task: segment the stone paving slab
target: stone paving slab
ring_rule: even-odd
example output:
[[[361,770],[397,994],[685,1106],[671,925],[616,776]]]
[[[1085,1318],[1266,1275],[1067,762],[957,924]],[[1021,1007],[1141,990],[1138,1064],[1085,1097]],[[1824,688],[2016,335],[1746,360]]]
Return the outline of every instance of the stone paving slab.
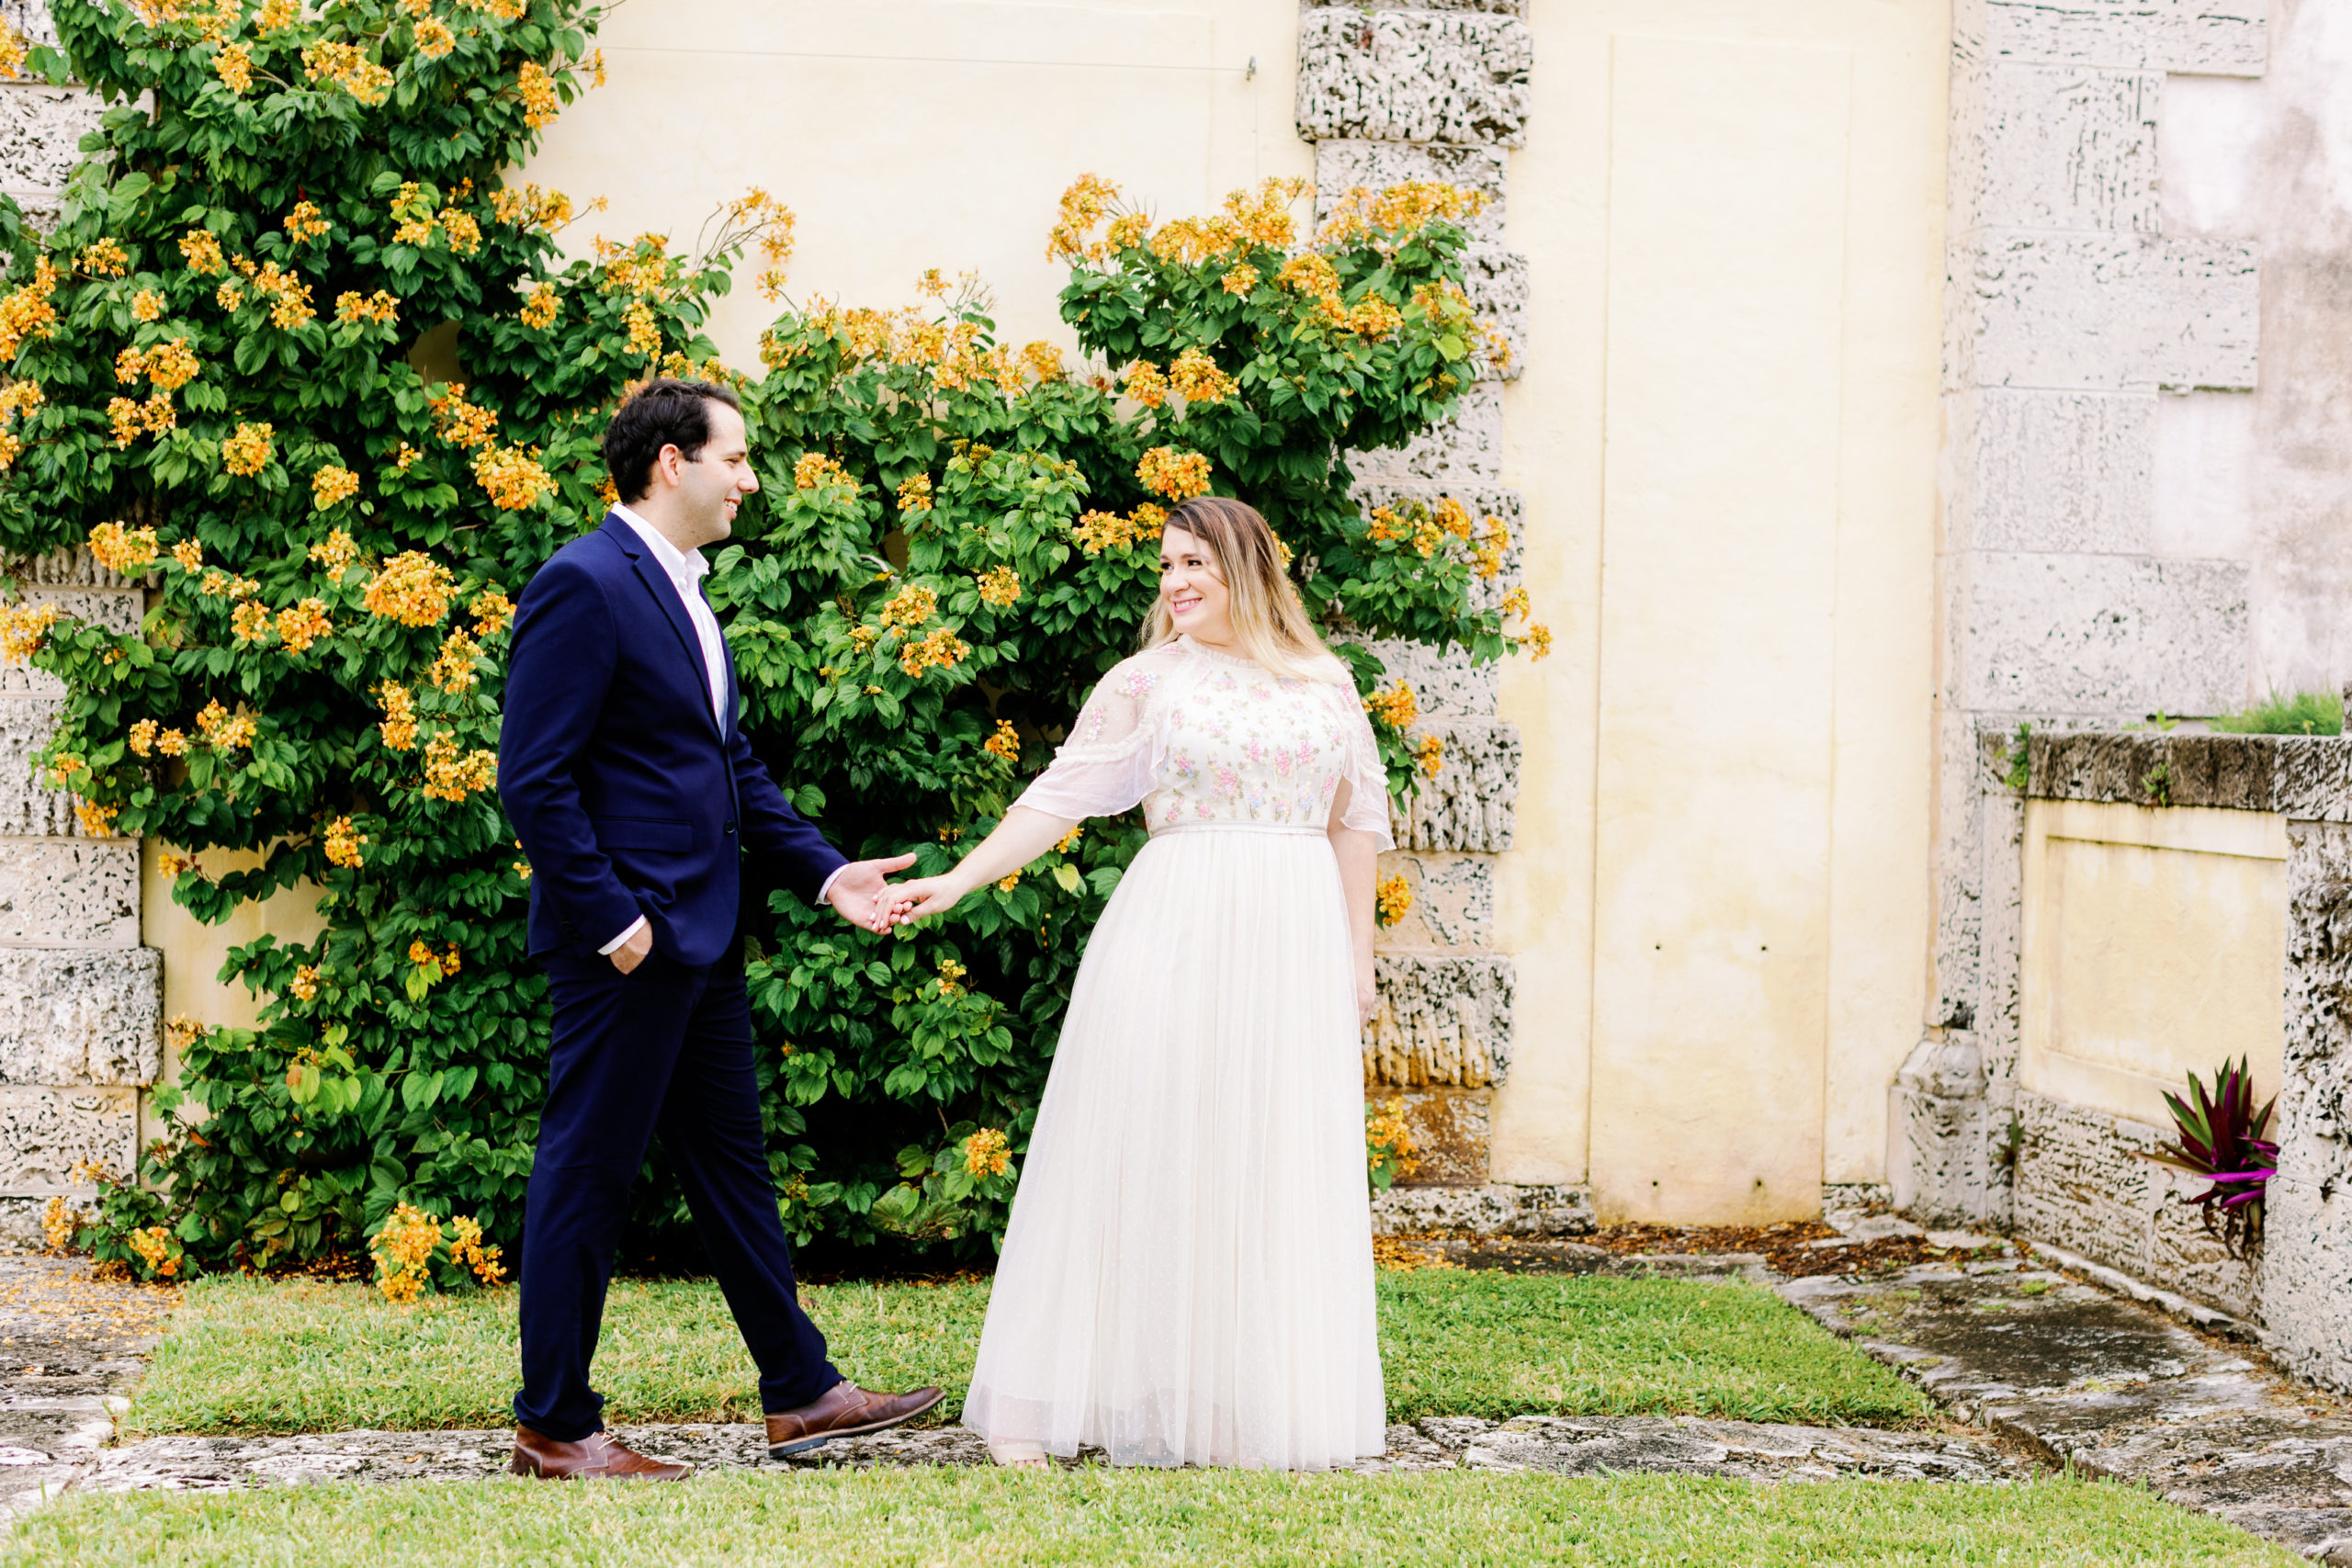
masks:
[[[1956,1416],[2030,1444],[2052,1461],[2091,1473],[2145,1484],[2173,1503],[2208,1512],[2323,1562],[2352,1564],[2352,1406],[2287,1379],[2230,1340],[2197,1332],[2156,1310],[2049,1269],[2003,1259],[1957,1267],[1930,1264],[1876,1280],[1828,1277],[1787,1280],[1780,1293],[1827,1327],[1915,1378]]]
[[[1842,1429],[1681,1418],[1624,1417],[1586,1418],[1521,1417],[1501,1423],[1475,1418],[1433,1418],[1388,1428],[1386,1455],[1351,1467],[1361,1473],[1382,1474],[1448,1470],[1543,1471],[1565,1476],[1666,1473],[1767,1481],[1816,1481],[1859,1476],[1986,1484],[2040,1472],[2035,1462],[1983,1439],[1942,1432]],[[512,1431],[482,1429],[423,1432],[361,1431],[287,1437],[172,1437],[153,1438],[97,1454],[82,1486],[102,1492],[230,1489],[339,1481],[487,1480],[503,1476]],[[989,1453],[979,1437],[960,1427],[903,1430],[831,1443],[777,1463],[766,1460],[763,1427],[750,1423],[616,1427],[616,1436],[633,1450],[707,1471],[762,1468],[794,1470],[988,1464]]]
[[[75,1483],[114,1438],[115,1421],[178,1293],[174,1290],[96,1281],[87,1260],[0,1255],[0,1527]]]

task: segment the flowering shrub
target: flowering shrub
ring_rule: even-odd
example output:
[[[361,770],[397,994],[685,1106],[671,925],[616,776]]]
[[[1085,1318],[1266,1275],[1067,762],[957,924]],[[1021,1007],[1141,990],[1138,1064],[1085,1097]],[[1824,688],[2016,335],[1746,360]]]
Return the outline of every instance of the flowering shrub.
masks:
[[[0,197],[10,285],[0,301],[0,543],[21,554],[74,543],[156,586],[144,624],[126,637],[39,608],[0,612],[0,653],[58,673],[71,693],[44,762],[99,829],[165,841],[175,900],[209,922],[283,888],[314,885],[326,928],[314,942],[246,943],[223,969],[265,999],[256,1030],[173,1020],[181,1080],[155,1096],[171,1129],[98,1222],[100,1250],[150,1274],[372,1248],[388,1294],[491,1281],[519,1225],[546,1058],[546,982],[524,955],[529,869],[495,800],[497,720],[513,604],[533,570],[611,500],[596,443],[626,385],[651,371],[731,377],[742,393],[762,484],[715,560],[710,591],[739,660],[748,727],[779,781],[853,856],[917,848],[929,873],[996,821],[1150,608],[1162,508],[1206,490],[1251,499],[1285,541],[1296,590],[1369,689],[1373,635],[1466,646],[1482,660],[1544,640],[1526,611],[1471,607],[1504,543],[1452,504],[1361,516],[1342,452],[1404,442],[1449,410],[1487,344],[1457,283],[1464,194],[1421,185],[1352,200],[1319,235],[1299,231],[1295,184],[1236,194],[1217,214],[1154,224],[1091,176],[1071,187],[1051,245],[1073,265],[1061,310],[1091,362],[996,342],[983,295],[927,274],[916,309],[787,306],[763,339],[758,379],[720,367],[699,326],[741,260],[780,291],[792,220],[758,192],[722,209],[714,239],[690,255],[650,235],[560,267],[551,232],[573,215],[561,195],[501,182],[564,100],[599,72],[581,0],[345,0],[317,16],[282,0],[107,0],[58,14],[74,75],[153,112],[116,112],[45,238]],[[1001,1231],[1082,940],[1143,838],[1133,821],[1093,824],[945,919],[877,937],[761,886],[747,894],[748,960],[773,1168],[795,1235],[969,1243]],[[1373,702],[1394,786],[1435,765],[1407,691]],[[418,369],[417,337],[454,322],[460,378]],[[659,1228],[684,1216],[658,1156],[637,1217]],[[260,852],[254,870],[220,871],[217,851]],[[33,49],[26,68],[62,76],[55,51]]]

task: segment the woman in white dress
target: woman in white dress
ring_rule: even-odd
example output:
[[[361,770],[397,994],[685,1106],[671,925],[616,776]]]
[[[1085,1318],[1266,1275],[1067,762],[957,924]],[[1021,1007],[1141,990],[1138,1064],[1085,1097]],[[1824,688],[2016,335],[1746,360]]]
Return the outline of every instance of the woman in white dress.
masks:
[[[1088,942],[1025,1157],[963,1416],[1001,1463],[1035,1465],[1099,1445],[1114,1463],[1325,1469],[1384,1451],[1385,1400],[1376,1338],[1359,1030],[1372,1005],[1375,854],[1388,846],[1385,777],[1364,711],[1341,662],[1322,647],[1284,577],[1273,535],[1252,507],[1205,496],[1177,508],[1164,525],[1160,592],[1142,650],[1104,675],[1052,764],[953,872],[888,889],[895,919],[920,919],[1029,863],[1085,818],[1144,807],[1151,839],[1132,863]]]

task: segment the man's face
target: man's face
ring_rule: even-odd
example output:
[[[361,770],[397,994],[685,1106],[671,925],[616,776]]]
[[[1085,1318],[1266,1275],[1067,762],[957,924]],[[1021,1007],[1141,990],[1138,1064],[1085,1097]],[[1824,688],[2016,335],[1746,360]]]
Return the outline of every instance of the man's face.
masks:
[[[685,461],[674,446],[664,448],[661,466],[665,474],[675,474],[680,516],[700,535],[695,547],[727,539],[742,498],[757,491],[760,483],[749,461],[745,424],[738,410],[713,400],[706,402],[710,434],[695,460]]]

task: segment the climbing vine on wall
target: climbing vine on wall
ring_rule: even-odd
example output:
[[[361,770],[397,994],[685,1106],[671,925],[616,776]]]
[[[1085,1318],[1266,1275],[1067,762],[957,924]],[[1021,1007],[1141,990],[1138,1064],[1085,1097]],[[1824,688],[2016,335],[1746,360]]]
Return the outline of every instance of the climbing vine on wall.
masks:
[[[144,834],[170,846],[173,897],[206,921],[288,887],[318,899],[322,934],[236,948],[225,971],[264,998],[257,1030],[172,1020],[179,1083],[157,1092],[171,1131],[144,1154],[147,1197],[117,1183],[100,1245],[147,1273],[356,1252],[392,1220],[512,1248],[544,1081],[546,988],[523,951],[529,870],[495,800],[498,705],[513,604],[538,563],[604,513],[599,434],[628,383],[656,370],[728,377],[741,389],[763,487],[715,560],[712,593],[737,654],[755,745],[791,794],[854,856],[916,846],[932,870],[1002,813],[1150,604],[1160,509],[1205,489],[1251,499],[1287,542],[1298,591],[1358,670],[1398,788],[1441,761],[1361,645],[1373,635],[1464,645],[1483,660],[1549,643],[1521,592],[1477,609],[1509,544],[1501,525],[1445,502],[1359,513],[1342,451],[1402,443],[1445,413],[1488,352],[1457,278],[1468,196],[1442,186],[1361,193],[1308,235],[1294,184],[1236,194],[1218,213],[1154,224],[1091,176],[1068,192],[1049,244],[1072,267],[1061,307],[1089,361],[999,343],[983,292],[932,276],[895,311],[786,302],[753,367],[719,367],[703,322],[742,265],[781,302],[792,219],[760,192],[730,203],[689,253],[655,235],[565,260],[556,235],[579,216],[565,197],[505,179],[565,100],[600,78],[595,7],[567,0],[346,0],[309,15],[288,0],[61,6],[62,51],[0,51],[0,67],[82,81],[118,102],[46,236],[0,197],[10,287],[0,301],[0,544],[21,557],[72,543],[153,586],[144,623],[128,636],[20,604],[0,623],[0,651],[61,675],[70,694],[43,764],[93,833]],[[746,921],[773,1168],[795,1234],[969,1245],[1001,1229],[1080,942],[1141,837],[1133,824],[1097,823],[943,922],[876,938],[761,887]],[[639,1217],[658,1229],[684,1215],[657,1155]]]

